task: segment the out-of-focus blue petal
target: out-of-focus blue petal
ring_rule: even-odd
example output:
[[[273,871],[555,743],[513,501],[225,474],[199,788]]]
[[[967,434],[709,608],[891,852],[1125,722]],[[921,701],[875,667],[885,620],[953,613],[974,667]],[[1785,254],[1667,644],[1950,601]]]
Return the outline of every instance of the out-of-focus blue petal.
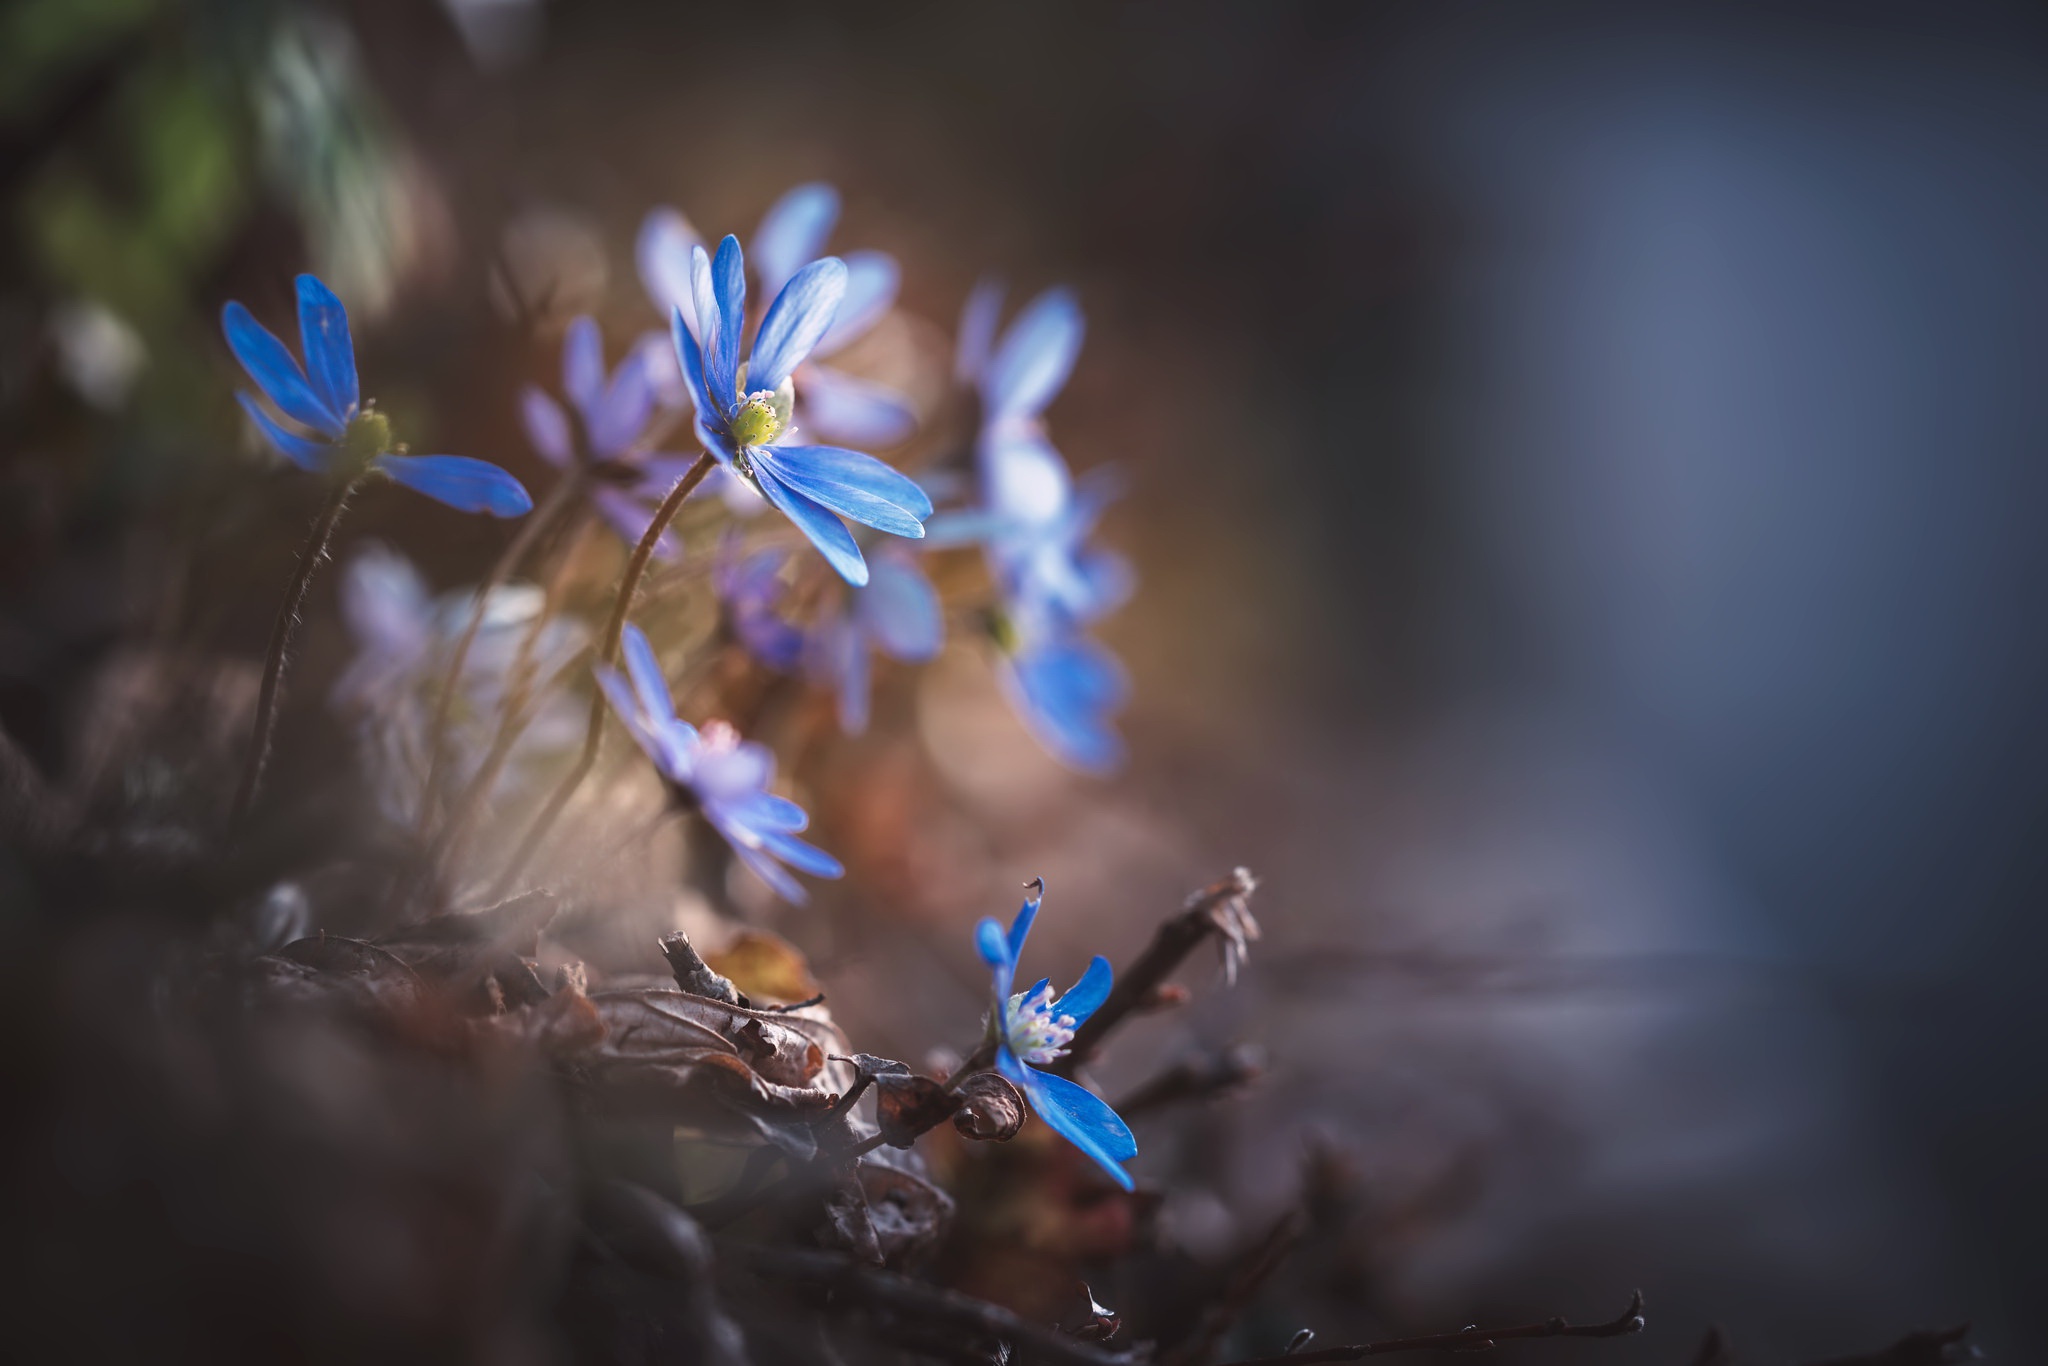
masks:
[[[916,427],[916,417],[908,399],[893,390],[813,361],[802,369],[799,383],[801,426],[835,440],[849,442],[859,446],[891,446],[907,438]]]
[[[636,259],[641,279],[658,311],[664,314],[677,309],[684,310],[684,327],[696,336],[696,315],[691,283],[691,251],[701,240],[686,218],[672,207],[657,207],[645,217],[636,242]]]
[[[665,677],[645,635],[636,625],[628,624],[623,630],[621,640],[626,670],[639,704],[645,714],[664,725],[675,720],[676,716]]]
[[[672,340],[679,365],[701,423],[716,422],[726,415],[713,401],[708,391],[702,355],[698,341],[685,325],[685,312],[678,306],[671,314]]]
[[[735,405],[735,375],[730,371],[720,372],[720,340],[725,328],[718,300],[711,258],[702,245],[692,248],[692,281],[695,327],[692,337],[700,346],[698,365],[709,401],[700,406],[700,417],[707,421],[729,418]],[[689,363],[679,344],[679,354],[683,354],[686,371]],[[742,319],[734,323],[735,330],[744,325]]]
[[[817,468],[801,460],[802,453],[826,448],[791,446],[757,449],[751,454],[757,472],[766,472],[792,490],[844,517],[895,535],[916,539],[923,536],[922,524],[903,508],[863,487],[821,476]]]
[[[356,411],[360,398],[358,375],[346,311],[340,300],[323,282],[309,274],[301,274],[296,280],[302,345],[308,377],[317,396],[343,423]]]
[[[900,285],[900,269],[894,258],[887,253],[869,250],[848,253],[843,257],[848,273],[847,286],[830,328],[814,349],[816,355],[827,356],[865,335],[888,311],[895,301]]]
[[[344,431],[344,420],[316,394],[300,367],[283,344],[257,321],[242,304],[232,301],[223,309],[223,329],[231,350],[258,388],[288,417],[331,438],[338,439]]]
[[[1013,963],[1021,958],[1021,953],[1042,904],[1043,882],[1034,882],[1032,894],[1024,901],[1008,932],[1009,957]]]
[[[563,350],[563,392],[582,413],[587,423],[604,392],[605,380],[602,337],[598,324],[585,314],[572,320],[565,334]]]
[[[681,370],[680,362],[670,338],[664,330],[650,330],[641,334],[631,353],[645,369],[647,380],[658,403],[665,408],[678,409],[694,401]]]
[[[775,390],[811,351],[829,327],[846,288],[846,266],[838,258],[826,257],[803,266],[775,297],[759,329],[752,353],[746,382],[750,390]]]
[[[1054,1005],[1054,1013],[1070,1017],[1077,1026],[1086,1021],[1105,1001],[1113,985],[1113,971],[1107,959],[1096,955],[1082,976]]]
[[[838,878],[844,876],[844,867],[837,859],[824,851],[792,834],[775,830],[761,830],[759,834],[763,849],[801,871],[823,878]]]
[[[851,736],[864,733],[869,717],[870,676],[867,639],[845,616],[839,615],[814,627],[806,643],[806,654],[809,671],[815,679],[832,687],[837,695],[837,713],[842,730]]]
[[[927,550],[954,548],[984,540],[1007,525],[1007,520],[985,509],[960,509],[936,513],[925,523],[926,535],[922,543]]]
[[[794,801],[763,791],[733,808],[734,818],[757,830],[795,833],[803,831],[809,824],[808,814]]]
[[[781,289],[802,267],[820,255],[839,214],[839,196],[832,186],[821,181],[797,186],[782,196],[768,211],[757,230],[750,251],[757,276],[765,293],[772,294]],[[757,388],[774,386],[755,384]]]
[[[254,396],[244,391],[238,391],[237,398],[244,410],[257,425],[274,448],[300,468],[316,472],[324,469],[332,453],[332,447],[325,443],[314,441],[290,432],[269,415]]]
[[[1070,291],[1058,286],[1041,294],[1011,323],[983,375],[983,399],[991,417],[1011,418],[1035,416],[1058,392],[1068,378],[1081,343],[1084,326],[1078,303]]]
[[[1000,923],[992,918],[983,918],[978,924],[976,930],[976,944],[983,961],[992,968],[1014,968],[1015,959],[1007,937]]]
[[[666,777],[676,781],[687,781],[689,774],[687,764],[680,762],[679,748],[669,736],[651,725],[641,708],[634,688],[624,675],[598,662],[592,667],[603,694],[623,725]]]
[[[629,354],[614,371],[611,381],[587,416],[589,440],[594,453],[603,459],[623,455],[642,434],[652,413],[654,392],[644,360],[637,351]]]
[[[964,305],[956,343],[955,376],[962,384],[978,384],[988,363],[1004,296],[1004,287],[998,279],[987,278],[977,283]]]
[[[708,362],[707,375],[712,392],[722,399],[729,394],[736,395],[741,339],[746,317],[746,287],[744,261],[737,238],[728,234],[721,242],[711,265],[711,280],[720,321],[716,340],[706,358]]]
[[[765,447],[776,466],[794,478],[855,489],[902,510],[919,523],[933,512],[930,499],[916,482],[875,457],[861,452],[823,445]]]
[[[982,475],[986,505],[1002,517],[1024,524],[1047,523],[1065,513],[1071,496],[1072,480],[1065,462],[1055,447],[1033,428],[989,432],[979,444],[977,454]]]
[[[573,458],[572,435],[567,416],[556,402],[536,386],[529,385],[521,393],[521,420],[529,441],[539,455],[558,468],[566,468]]]
[[[737,858],[785,900],[796,905],[807,904],[808,893],[766,850],[749,843],[745,833],[733,830],[717,815],[707,811],[707,816],[727,839]]]
[[[865,631],[886,653],[903,662],[922,662],[935,656],[943,644],[944,630],[943,615],[937,592],[915,562],[901,553],[880,555],[872,562],[870,584],[859,592],[854,606]]]
[[[387,454],[378,458],[375,465],[395,481],[458,510],[508,518],[523,515],[533,507],[531,496],[519,481],[499,467],[477,459],[451,455],[400,456]]]
[[[757,486],[766,498],[792,521],[826,560],[848,582],[860,587],[868,581],[868,570],[857,544],[837,517],[801,493],[784,485],[775,474],[757,466]]]
[[[427,585],[409,560],[387,547],[373,542],[363,547],[352,559],[341,576],[340,595],[343,616],[363,650],[391,658],[416,658],[426,650],[433,634]]]
[[[1122,763],[1124,751],[1121,739],[1110,724],[1108,715],[1122,704],[1127,688],[1120,666],[1098,646],[1084,640],[1054,642],[1017,656],[1004,676],[1012,704],[1043,745],[1059,760],[1082,771],[1100,774],[1112,771]]]
[[[1136,1143],[1128,1127],[1107,1103],[1077,1084],[1030,1067],[1010,1056],[998,1060],[1002,1071],[1022,1089],[1040,1119],[1092,1159],[1124,1189],[1131,1190],[1135,1183],[1119,1162],[1136,1156]]]

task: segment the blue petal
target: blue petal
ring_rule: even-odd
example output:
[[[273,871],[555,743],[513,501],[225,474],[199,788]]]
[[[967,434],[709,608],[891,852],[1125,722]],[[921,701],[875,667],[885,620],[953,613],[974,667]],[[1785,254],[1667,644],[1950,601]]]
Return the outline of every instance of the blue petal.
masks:
[[[908,399],[893,390],[814,361],[801,371],[799,421],[805,427],[832,439],[862,446],[892,446],[905,439],[916,429],[916,417]]]
[[[993,969],[1014,969],[1015,958],[1007,938],[999,922],[992,918],[983,918],[978,924],[976,930],[976,942],[978,951],[984,962]]]
[[[868,569],[852,536],[835,516],[804,495],[786,486],[772,473],[756,464],[756,484],[765,497],[791,520],[834,569],[849,583],[860,586],[868,581]]]
[[[692,279],[695,323],[694,336],[700,347],[700,370],[711,401],[700,407],[700,417],[709,422],[729,418],[736,404],[736,379],[732,367],[721,372],[719,360],[721,354],[720,339],[725,330],[715,285],[711,258],[701,245],[692,249]],[[735,322],[735,329],[743,324],[743,319]]]
[[[850,252],[843,258],[848,271],[847,287],[830,328],[814,349],[814,355],[829,355],[865,335],[888,311],[895,301],[900,285],[900,269],[893,256],[877,251]]]
[[[750,843],[746,833],[732,829],[717,813],[707,811],[707,817],[727,840],[739,860],[787,901],[800,906],[808,901],[808,893],[779,863],[762,848]]]
[[[632,684],[616,670],[597,662],[593,667],[600,689],[616,715],[643,750],[666,777],[678,782],[688,781],[689,772],[670,736],[651,725],[641,707]]]
[[[401,456],[384,454],[374,464],[397,482],[463,512],[484,512],[497,517],[516,517],[529,512],[533,505],[531,497],[519,481],[499,467],[477,459],[451,455]]]
[[[711,266],[711,275],[714,297],[720,321],[716,341],[712,344],[707,375],[714,396],[737,395],[737,377],[742,333],[746,318],[746,290],[744,261],[739,243],[733,235],[727,235],[721,242]]]
[[[873,456],[861,452],[823,445],[789,445],[764,448],[772,463],[793,482],[825,484],[857,490],[882,503],[899,509],[919,524],[933,512],[930,498],[916,482]],[[898,534],[921,535],[921,531]]]
[[[978,282],[964,305],[958,332],[955,365],[955,377],[964,384],[978,384],[987,366],[1003,301],[1004,289],[1000,281],[990,278]]]
[[[1008,932],[1009,959],[1013,963],[1021,958],[1021,953],[1042,903],[1044,889],[1042,879],[1032,883],[1033,891],[1022,904]]]
[[[782,196],[763,218],[750,249],[756,273],[765,294],[777,292],[805,265],[819,256],[839,214],[839,196],[832,186],[821,181],[797,186]]]
[[[324,469],[333,451],[330,445],[308,439],[290,432],[269,415],[254,397],[245,391],[238,391],[237,398],[244,410],[257,425],[275,449],[299,467],[316,472]]]
[[[983,399],[992,417],[1027,417],[1037,414],[1057,394],[1070,373],[1082,339],[1083,321],[1078,304],[1070,291],[1056,287],[1038,296],[1011,324],[983,376]]]
[[[1054,1009],[1057,1014],[1069,1016],[1077,1026],[1091,1016],[1107,998],[1113,984],[1113,971],[1106,957],[1095,956],[1082,976],[1055,1004]]]
[[[691,288],[691,251],[701,240],[685,217],[672,208],[658,207],[647,214],[636,242],[636,260],[643,283],[661,314],[680,308],[685,310],[684,326],[695,335],[695,311]]]
[[[718,422],[724,415],[711,399],[706,382],[702,353],[697,339],[687,327],[683,310],[679,306],[671,311],[672,341],[692,400],[702,422]]]
[[[674,720],[676,716],[665,677],[645,635],[636,625],[628,624],[622,633],[623,656],[627,672],[640,706],[646,714],[665,725]]]
[[[844,867],[836,858],[792,834],[775,830],[757,831],[763,848],[779,859],[801,871],[823,878],[839,878],[844,876]]]
[[[944,642],[943,612],[935,589],[914,561],[899,553],[878,556],[871,566],[870,584],[857,595],[856,609],[865,630],[887,654],[903,662],[922,662],[935,656]]]
[[[521,419],[529,442],[544,459],[559,468],[567,467],[573,457],[572,436],[567,417],[559,405],[539,388],[529,385],[521,393]]]
[[[847,619],[841,618],[819,629],[814,639],[814,652],[823,657],[819,671],[836,689],[838,701],[838,718],[843,732],[850,735],[865,733],[870,713],[870,666],[868,641]],[[871,576],[876,566],[870,564]]]
[[[588,315],[576,317],[569,325],[564,338],[562,383],[564,393],[585,416],[586,422],[603,394],[605,382],[602,337],[598,324]]]
[[[846,287],[846,267],[838,258],[829,257],[814,261],[800,269],[775,298],[761,324],[752,353],[746,382],[750,390],[775,390],[805,358],[830,326]]]
[[[792,446],[754,449],[752,457],[756,470],[767,472],[794,491],[847,518],[899,536],[915,539],[924,535],[920,521],[898,505],[862,487],[828,478],[801,458],[803,452],[832,448]]]
[[[1120,765],[1124,752],[1122,743],[1106,715],[1120,706],[1128,690],[1121,669],[1107,652],[1088,641],[1067,641],[1042,647],[1013,659],[1006,686],[1014,705],[1043,745],[1059,760],[1085,772],[1107,773]]]
[[[336,416],[344,421],[356,411],[360,398],[358,375],[346,311],[340,300],[324,283],[308,273],[296,278],[302,349],[313,390]]]
[[[286,416],[331,438],[341,437],[345,422],[313,390],[296,360],[277,338],[259,324],[242,304],[232,301],[223,309],[223,327],[230,349],[259,388]]]
[[[641,435],[651,415],[654,401],[654,388],[643,355],[637,351],[628,354],[614,372],[611,381],[588,414],[588,434],[592,450],[598,456],[607,458],[623,455]]]
[[[1046,1124],[1099,1164],[1124,1190],[1133,1189],[1133,1180],[1118,1163],[1136,1156],[1137,1148],[1130,1129],[1107,1103],[1074,1082],[1027,1066],[1012,1056],[998,1059],[1004,1073],[1023,1089],[1035,1112]]]
[[[808,814],[794,802],[771,793],[761,792],[748,799],[744,804],[733,808],[734,817],[755,830],[794,833],[803,831],[809,824]]]

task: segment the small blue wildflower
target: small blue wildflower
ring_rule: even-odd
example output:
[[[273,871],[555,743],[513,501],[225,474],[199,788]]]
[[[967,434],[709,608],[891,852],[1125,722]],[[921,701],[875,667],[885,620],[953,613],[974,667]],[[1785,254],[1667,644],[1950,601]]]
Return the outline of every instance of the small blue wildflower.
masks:
[[[720,463],[733,469],[794,523],[847,582],[864,585],[869,574],[859,547],[840,516],[902,537],[921,538],[932,503],[916,483],[872,456],[835,447],[776,443],[790,427],[795,398],[793,371],[827,331],[846,288],[847,266],[832,257],[805,264],[778,293],[759,326],[748,363],[740,364],[741,335],[745,325],[744,261],[737,239],[728,235],[720,244],[715,261],[699,246],[692,253],[693,308],[702,345],[678,307],[672,314],[673,341],[697,409],[699,438]]]
[[[738,552],[738,537],[728,535],[714,568],[714,585],[735,638],[755,659],[782,673],[796,668],[804,656],[805,632],[782,616],[779,607],[785,591],[781,573],[790,556],[781,548],[770,548],[743,555]]]
[[[937,592],[911,556],[885,550],[875,556],[868,585],[851,590],[844,608],[814,625],[806,637],[805,665],[812,679],[836,691],[841,728],[850,735],[864,732],[869,718],[871,650],[878,650],[903,663],[924,663],[936,656],[944,641],[943,617]]]
[[[678,795],[697,808],[728,843],[742,862],[788,901],[802,904],[807,894],[782,864],[819,877],[838,878],[845,872],[839,861],[796,836],[809,825],[807,814],[794,803],[766,791],[774,776],[775,759],[766,745],[742,740],[728,723],[713,721],[701,730],[677,718],[664,677],[643,632],[629,624],[623,635],[625,674],[601,664],[596,667],[598,681],[615,712]]]
[[[588,476],[590,501],[629,544],[637,543],[648,527],[655,506],[691,465],[691,458],[674,453],[639,451],[661,398],[661,368],[673,366],[665,338],[656,333],[644,337],[606,377],[601,330],[592,318],[581,315],[570,324],[564,339],[562,389],[577,416],[575,424],[557,401],[536,386],[529,385],[521,394],[521,416],[529,441],[544,459],[562,471],[580,465]],[[656,553],[671,559],[681,548],[671,532],[665,531]]]
[[[1007,933],[995,919],[985,917],[976,928],[977,948],[992,972],[992,1003],[988,1028],[996,1045],[996,1066],[1003,1075],[1019,1086],[1040,1118],[1102,1167],[1126,1191],[1134,1184],[1120,1163],[1136,1156],[1137,1146],[1129,1128],[1108,1104],[1074,1082],[1036,1069],[1063,1057],[1078,1027],[1106,1001],[1114,979],[1110,963],[1097,955],[1075,985],[1055,1001],[1048,978],[1024,992],[1012,992],[1015,969],[1043,897],[1043,882],[1036,882]]]
[[[822,362],[869,333],[894,305],[901,274],[894,257],[878,251],[855,251],[842,257],[848,271],[845,295],[829,329],[795,373],[800,400],[795,421],[800,430],[815,430],[830,439],[872,446],[892,445],[908,437],[917,422],[909,400],[895,391]],[[804,266],[820,256],[839,214],[839,195],[828,183],[809,183],[790,190],[765,215],[749,251],[763,295],[774,295]],[[636,247],[641,275],[651,297],[665,315],[681,307],[687,324],[694,323],[690,257],[700,241],[686,219],[672,209],[655,209],[646,218]]]
[[[529,512],[533,502],[521,483],[497,466],[471,458],[449,455],[410,456],[392,442],[389,420],[360,399],[358,376],[345,309],[338,298],[316,277],[305,273],[296,279],[304,367],[274,335],[260,325],[240,302],[230,302],[223,311],[223,327],[230,349],[259,389],[285,417],[316,434],[304,436],[279,423],[249,392],[239,392],[238,400],[275,449],[299,467],[347,479],[371,469],[458,510],[511,518]]]

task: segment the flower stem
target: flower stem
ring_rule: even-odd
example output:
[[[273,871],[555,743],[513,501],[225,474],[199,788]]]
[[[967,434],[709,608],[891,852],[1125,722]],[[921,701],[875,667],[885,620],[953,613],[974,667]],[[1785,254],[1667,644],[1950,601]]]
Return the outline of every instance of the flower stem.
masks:
[[[662,536],[688,497],[710,472],[714,458],[704,452],[671,489],[657,509],[624,570],[598,658],[607,667],[617,664],[624,627],[635,595]],[[584,745],[575,764],[531,823],[491,891],[493,900],[514,882],[594,765],[603,738],[606,704],[602,691],[594,689]]]
[[[463,631],[455,645],[439,689],[427,734],[428,768],[417,817],[423,824],[431,820],[438,806],[445,769],[446,729],[454,695],[494,590],[502,585],[580,490],[581,472],[572,471],[556,482],[533,513],[528,516],[475,591],[475,597]]]
[[[240,830],[252,806],[270,755],[283,673],[292,639],[299,622],[315,568],[326,557],[332,534],[348,502],[361,483],[360,477],[335,486],[317,515],[273,623],[257,705],[252,745],[230,810],[228,826],[231,835]]]

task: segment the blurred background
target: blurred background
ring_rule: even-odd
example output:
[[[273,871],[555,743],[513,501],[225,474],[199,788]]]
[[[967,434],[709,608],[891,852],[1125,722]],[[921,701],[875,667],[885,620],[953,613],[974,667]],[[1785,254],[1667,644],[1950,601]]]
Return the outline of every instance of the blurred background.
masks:
[[[1162,1213],[1187,1247],[1230,1245],[1291,1199],[1302,1145],[1337,1135],[1378,1194],[1373,1296],[1399,1318],[1477,1304],[1603,1318],[1642,1285],[1653,1334],[1597,1349],[1621,1362],[1677,1361],[1710,1321],[1763,1361],[1824,1353],[1968,1318],[1993,1357],[2020,1361],[2048,1327],[2048,1062],[2041,911],[2048,884],[2048,544],[2038,531],[2048,474],[2048,25],[2031,7],[1980,5],[680,5],[643,0],[377,0],[320,8],[165,0],[16,0],[0,18],[0,722],[46,773],[86,764],[105,737],[76,719],[115,656],[158,630],[254,661],[314,497],[262,472],[237,424],[217,310],[231,296],[281,320],[294,271],[316,269],[348,300],[371,388],[423,441],[540,475],[509,397],[556,360],[506,324],[506,289],[545,273],[552,310],[596,312],[621,337],[654,323],[633,268],[634,232],[654,204],[743,237],[790,184],[827,178],[846,198],[836,244],[884,247],[905,262],[906,335],[939,348],[977,277],[1077,288],[1090,333],[1052,425],[1075,466],[1119,465],[1131,486],[1105,532],[1139,567],[1139,594],[1102,632],[1133,670],[1129,769],[1107,784],[1065,775],[1008,720],[983,674],[950,652],[906,693],[912,740],[946,792],[937,855],[867,804],[826,818],[880,906],[784,914],[853,1037],[903,1057],[975,1028],[967,928],[1036,872],[1052,886],[1038,948],[1059,973],[1099,949],[1123,961],[1187,889],[1241,862],[1259,873],[1265,937],[1246,982],[1141,1030],[1105,1071],[1126,1085],[1186,1041],[1262,1040],[1272,1069],[1252,1100],[1146,1142],[1193,1170]],[[439,589],[477,575],[505,529],[395,498],[368,500],[341,539],[403,544]],[[279,781],[348,763],[347,738],[320,703],[348,652],[330,580],[316,590]],[[914,951],[947,967],[907,1008],[895,964]]]

